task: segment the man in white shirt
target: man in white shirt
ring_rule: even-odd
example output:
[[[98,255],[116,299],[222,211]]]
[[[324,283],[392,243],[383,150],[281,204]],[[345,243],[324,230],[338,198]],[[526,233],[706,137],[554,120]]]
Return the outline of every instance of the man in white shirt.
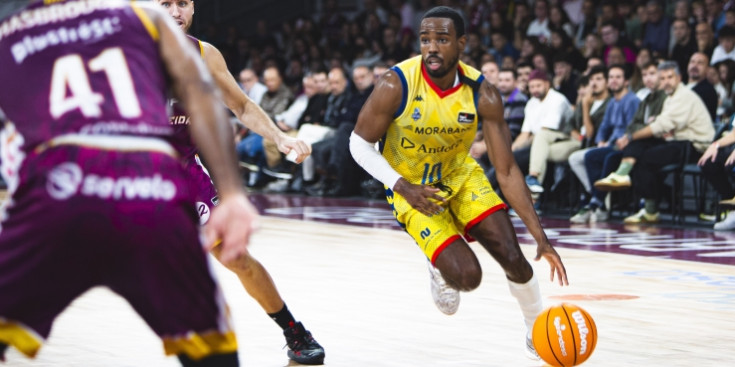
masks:
[[[245,93],[255,104],[260,105],[263,95],[267,92],[267,88],[264,84],[260,83],[257,76],[253,70],[247,68],[242,70],[239,76],[239,81],[241,87]]]
[[[535,135],[543,129],[558,130],[563,120],[572,116],[572,109],[566,97],[551,87],[550,79],[544,71],[534,70],[530,73],[528,84],[531,97],[524,110],[525,116],[520,135],[514,140],[511,147],[515,159],[524,176],[528,174],[531,144]],[[490,181],[495,184],[494,170],[490,170],[489,177]]]
[[[726,59],[730,59],[735,60],[735,28],[728,26],[724,26],[719,30],[718,41],[718,46],[716,46],[712,54],[710,65],[714,65],[717,63]]]

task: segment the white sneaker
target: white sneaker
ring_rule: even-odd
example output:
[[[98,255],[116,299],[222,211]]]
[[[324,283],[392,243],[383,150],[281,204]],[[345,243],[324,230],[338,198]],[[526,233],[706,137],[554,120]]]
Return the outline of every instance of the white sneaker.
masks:
[[[541,359],[537,352],[536,351],[531,338],[530,333],[528,333],[526,337],[526,346],[525,353],[526,357],[532,360],[536,360],[537,361]]]
[[[451,287],[447,284],[440,271],[429,262],[427,262],[431,278],[431,291],[434,302],[438,309],[445,314],[451,315],[457,312],[459,306],[460,298],[459,291]]]
[[[735,212],[730,212],[725,219],[715,224],[714,225],[714,230],[719,231],[726,231],[735,229]]]
[[[603,222],[607,221],[609,217],[609,213],[605,210],[601,208],[596,208],[590,217],[590,222],[592,223],[599,222]]]
[[[590,221],[593,211],[589,208],[585,206],[580,209],[575,215],[570,218],[570,222],[572,223],[579,224],[584,224]]]

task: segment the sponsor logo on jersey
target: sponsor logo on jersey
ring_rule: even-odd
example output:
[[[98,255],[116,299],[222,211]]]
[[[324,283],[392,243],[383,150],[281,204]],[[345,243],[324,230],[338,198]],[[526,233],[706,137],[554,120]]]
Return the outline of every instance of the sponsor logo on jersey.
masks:
[[[414,121],[418,121],[421,117],[420,109],[417,106],[414,110],[413,115],[412,113],[411,117]]]
[[[438,153],[442,153],[451,151],[460,146],[460,141],[458,141],[453,144],[433,147],[428,147],[424,144],[421,145],[417,150],[422,153],[427,153],[431,154]]]
[[[464,112],[460,112],[458,115],[458,117],[457,121],[460,123],[469,123],[473,122],[475,118],[475,114],[468,113]]]
[[[424,101],[423,97],[421,95],[417,95],[414,99],[414,101],[416,101],[420,102]]]
[[[401,147],[405,149],[410,149],[415,147],[415,144],[405,137],[404,136],[401,140]]]
[[[199,224],[201,225],[205,225],[208,221],[211,214],[211,211],[209,207],[206,203],[198,201],[195,205],[196,210],[198,215],[199,215]]]
[[[150,177],[141,176],[135,177],[110,177],[93,174],[84,175],[79,165],[73,162],[65,162],[54,167],[47,175],[47,190],[52,198],[59,200],[65,200],[77,194],[89,197],[97,197],[102,199],[127,200],[133,199],[171,201],[175,196],[177,191],[176,186],[171,180],[167,180],[157,173]]]
[[[424,135],[450,134],[460,134],[469,131],[473,127],[464,127],[460,128],[452,127],[415,127],[414,132],[415,134]]]

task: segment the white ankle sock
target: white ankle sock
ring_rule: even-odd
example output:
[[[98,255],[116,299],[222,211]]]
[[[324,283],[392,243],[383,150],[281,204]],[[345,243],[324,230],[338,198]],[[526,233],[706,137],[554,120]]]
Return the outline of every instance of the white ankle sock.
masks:
[[[516,283],[509,280],[508,281],[510,292],[517,300],[521,309],[528,332],[532,332],[533,325],[537,317],[543,310],[542,300],[536,276],[535,273],[528,282],[524,284]]]

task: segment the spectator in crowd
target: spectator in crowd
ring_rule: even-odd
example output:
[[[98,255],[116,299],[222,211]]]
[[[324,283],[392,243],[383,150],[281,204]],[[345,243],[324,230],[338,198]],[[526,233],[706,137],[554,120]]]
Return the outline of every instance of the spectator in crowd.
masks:
[[[567,55],[561,54],[556,54],[553,62],[554,74],[552,81],[553,88],[563,94],[567,99],[570,104],[576,102],[577,98],[577,87],[579,75],[576,70],[574,70],[571,63],[567,57]]]
[[[729,26],[725,26],[720,29],[718,37],[718,44],[711,55],[711,64],[713,65],[720,61],[727,59],[731,59],[735,60],[735,28]]]
[[[641,111],[638,98],[627,88],[628,80],[624,66],[617,65],[612,67],[608,71],[608,83],[612,96],[604,113],[603,119],[595,133],[594,144],[590,149],[576,152],[569,159],[570,165],[590,196],[588,200],[583,200],[583,205],[577,213],[569,220],[573,223],[601,222],[608,219],[609,215],[604,203],[604,193],[594,188],[593,183],[612,171],[619,163],[621,154],[616,142],[623,137],[624,133],[636,114]],[[644,82],[649,86],[655,88],[654,82],[657,72],[656,65],[650,64],[644,67]]]
[[[624,223],[650,223],[659,221],[658,203],[660,196],[662,179],[659,173],[660,168],[666,165],[681,162],[682,158],[689,161],[697,161],[714,137],[714,128],[706,107],[700,98],[694,92],[682,85],[677,63],[667,60],[659,65],[660,85],[667,95],[660,113],[645,127],[627,135],[618,145],[623,151],[623,158],[617,170],[605,178],[596,182],[594,186],[601,191],[606,191],[629,187],[634,182],[633,187],[645,201],[645,207],[638,212],[624,219]],[[691,151],[691,157],[681,157],[684,151]]]
[[[497,64],[502,64],[504,57],[510,57],[515,60],[520,56],[520,52],[510,43],[507,35],[506,34],[507,31],[502,29],[493,29],[491,35],[492,47],[489,51],[495,58]]]
[[[724,25],[725,17],[723,11],[723,5],[721,0],[704,0],[705,10],[705,14],[706,20],[715,31],[719,34],[719,32]]]
[[[514,141],[520,133],[525,114],[524,109],[529,97],[521,92],[517,85],[517,73],[514,69],[504,68],[499,71],[498,76],[498,82],[496,86],[502,98],[504,110],[504,118],[509,127],[510,135],[510,142]],[[487,153],[487,147],[484,141],[481,128],[478,128],[478,132],[474,141],[470,149],[470,155],[477,160],[486,172],[490,169],[490,162]]]
[[[644,5],[633,5],[630,1],[626,0],[618,2],[618,13],[620,17],[624,22],[624,27],[626,35],[633,43],[637,47],[641,47],[643,36],[643,26],[646,22],[647,18]],[[634,4],[638,4],[637,0]]]
[[[253,70],[245,68],[241,71],[239,75],[240,86],[243,90],[253,102],[259,105],[262,99],[263,95],[267,92],[267,88],[264,84],[260,83],[257,76]]]
[[[608,52],[614,47],[620,48],[625,58],[625,62],[631,64],[635,62],[635,54],[634,47],[621,33],[618,23],[613,21],[608,21],[603,23],[600,29],[602,40],[604,45],[603,56],[607,61]]]
[[[498,64],[494,61],[488,61],[483,64],[481,68],[482,75],[489,81],[492,85],[497,86],[499,69]]]
[[[268,89],[261,101],[260,106],[273,121],[277,121],[276,116],[286,111],[288,107],[294,99],[293,93],[284,83],[280,72],[277,67],[268,67],[264,72],[264,83]],[[262,142],[267,165],[269,167],[276,167],[281,161],[281,157],[282,153],[278,150],[275,143],[271,142],[268,145]],[[253,133],[250,135],[258,135]],[[267,147],[270,149],[265,149]]]
[[[671,29],[671,21],[669,17],[664,15],[663,8],[659,0],[648,0],[646,4],[647,17],[647,21],[644,27],[644,34],[642,47],[650,48],[654,53],[654,57],[666,57],[669,53],[669,40]]]
[[[716,112],[718,105],[718,96],[712,84],[707,80],[706,75],[708,67],[708,57],[702,53],[696,52],[690,59],[688,67],[689,75],[687,86],[696,93],[705,105],[709,114],[710,121],[715,121],[716,117]]]
[[[578,25],[576,35],[574,39],[576,47],[581,49],[585,46],[587,35],[596,33],[598,29],[596,11],[596,5],[594,0],[583,0],[581,8],[582,20]]]
[[[609,67],[613,65],[621,65],[628,64],[625,59],[625,55],[622,48],[618,46],[613,46],[609,48],[606,56],[606,60],[605,64]]]
[[[563,121],[571,116],[572,112],[571,106],[564,96],[552,88],[548,75],[544,71],[534,70],[529,76],[529,88],[532,98],[528,101],[524,110],[524,121],[520,133],[511,146],[515,160],[525,176],[528,174],[531,146],[534,139],[543,130],[559,130]],[[490,177],[491,182],[496,183],[493,170],[491,170]]]
[[[674,3],[673,16],[673,20],[684,20],[687,24],[691,26],[697,23],[696,22],[692,14],[690,7],[690,0],[678,0]]]
[[[240,160],[257,167],[257,173],[253,172],[249,179],[249,186],[264,184],[265,177],[259,173],[266,167],[274,167],[280,163],[281,158],[281,154],[276,147],[274,151],[266,152],[262,136],[253,132],[251,132],[238,143],[236,147]],[[264,80],[267,90],[263,96],[260,103],[261,107],[271,120],[275,120],[275,116],[285,111],[293,99],[293,95],[289,89],[284,85],[279,70],[275,67],[270,67],[264,71]],[[275,143],[270,145],[271,151],[275,147]]]
[[[556,4],[551,6],[549,10],[549,24],[548,26],[550,31],[554,29],[560,30],[564,32],[569,38],[571,45],[571,37],[573,37],[575,29],[573,24],[571,22],[567,13],[560,5]]]
[[[361,180],[366,176],[365,172],[357,165],[349,151],[349,138],[355,126],[359,112],[367,99],[373,91],[374,81],[372,70],[366,66],[359,66],[352,71],[352,78],[354,89],[341,112],[337,118],[339,122],[334,134],[314,144],[313,148],[314,164],[317,171],[322,172],[319,184],[306,187],[306,193],[313,196],[323,196],[336,197],[353,195],[359,193]]]
[[[604,65],[603,60],[599,57],[589,57],[587,61],[587,66],[583,74],[588,76],[593,67],[600,65]]]
[[[674,19],[672,26],[672,34],[674,41],[674,45],[670,55],[669,59],[676,61],[682,73],[683,80],[688,80],[688,75],[687,66],[691,57],[697,50],[697,46],[695,38],[693,37],[689,23],[684,19]],[[638,56],[640,58],[640,51]]]
[[[710,144],[698,162],[703,175],[716,191],[721,199],[724,199],[729,205],[735,203],[735,191],[731,179],[735,173],[734,169],[735,165],[735,129],[731,129],[727,134],[721,137]],[[735,230],[735,211],[730,211],[723,221],[714,224],[714,229],[719,231],[730,230]]]
[[[300,126],[297,137],[306,142],[313,145],[318,142],[333,136],[335,130],[341,122],[340,117],[346,107],[351,95],[348,86],[348,82],[344,70],[340,68],[333,68],[328,75],[328,80],[330,87],[330,93],[327,99],[323,120],[304,124]],[[302,163],[302,174],[301,178],[304,183],[315,182],[314,155],[312,151],[312,155]],[[284,175],[279,178],[286,179],[293,178]]]
[[[603,54],[603,45],[602,40],[598,34],[594,33],[589,33],[586,37],[583,43],[582,52],[583,57],[588,59],[591,57],[596,57],[601,58]]]
[[[572,40],[563,30],[552,28],[551,30],[550,51],[552,55],[564,54],[567,59],[568,59],[574,70],[580,72],[584,70],[586,65],[586,59],[578,49],[572,44]]]
[[[697,50],[709,56],[713,55],[715,47],[717,46],[715,43],[714,33],[710,25],[705,22],[700,22],[695,27],[695,37],[697,44]]]
[[[532,55],[531,59],[534,70],[538,70],[546,72],[547,74],[551,74],[552,72],[546,52],[537,52]]]
[[[528,96],[529,95],[528,90],[528,85],[530,73],[532,72],[533,68],[530,63],[521,62],[516,66],[517,78],[517,85],[520,91],[524,94]]]
[[[550,36],[548,10],[548,4],[546,0],[536,0],[534,4],[534,17],[527,28],[526,35],[529,36],[536,36],[542,44],[548,43]]]
[[[648,48],[643,48],[639,50],[637,55],[635,65],[634,64],[629,84],[631,90],[635,92],[639,100],[643,100],[649,92],[647,88],[646,89],[642,80],[642,75],[643,67],[648,64],[653,62],[652,52]]]

